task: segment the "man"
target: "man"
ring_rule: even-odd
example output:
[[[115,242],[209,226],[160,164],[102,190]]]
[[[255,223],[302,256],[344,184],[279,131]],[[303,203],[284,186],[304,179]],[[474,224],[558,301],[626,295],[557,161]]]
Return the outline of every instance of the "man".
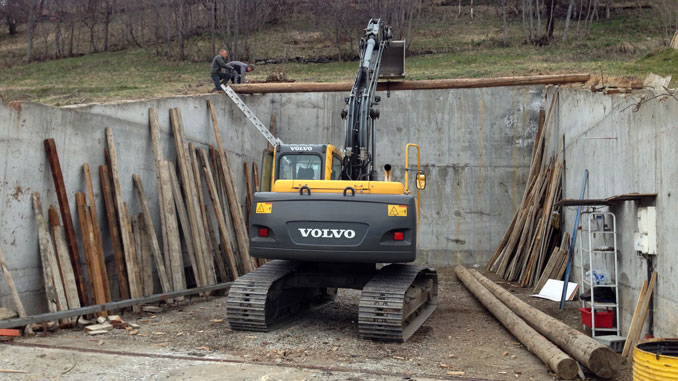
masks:
[[[233,84],[242,84],[246,83],[246,73],[253,71],[256,67],[252,64],[248,64],[238,61],[232,61],[227,64],[233,67],[239,75],[234,77],[232,80]]]
[[[213,59],[210,72],[213,81],[215,86],[215,90],[220,92],[221,88],[221,83],[226,84],[230,80],[234,78],[237,74],[235,72],[234,67],[230,65],[225,62],[225,58],[227,57],[227,52],[225,49],[221,49],[218,55]],[[222,69],[226,71],[222,73]]]

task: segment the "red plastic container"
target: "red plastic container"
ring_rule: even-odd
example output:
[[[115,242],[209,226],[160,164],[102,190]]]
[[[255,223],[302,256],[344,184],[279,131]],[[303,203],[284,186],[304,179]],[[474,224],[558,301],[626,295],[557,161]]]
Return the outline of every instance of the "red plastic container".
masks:
[[[595,312],[595,318],[596,328],[612,328],[614,325],[614,311],[609,309],[604,312]],[[591,308],[583,308],[579,308],[581,315],[581,319],[583,324],[592,329],[592,323]]]

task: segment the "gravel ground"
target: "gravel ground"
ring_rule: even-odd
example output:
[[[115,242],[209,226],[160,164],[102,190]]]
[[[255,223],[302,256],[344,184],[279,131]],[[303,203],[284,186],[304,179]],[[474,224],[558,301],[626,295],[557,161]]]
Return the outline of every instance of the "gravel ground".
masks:
[[[451,269],[439,269],[440,304],[428,322],[404,344],[392,344],[361,340],[358,333],[357,315],[360,292],[352,290],[340,290],[335,302],[308,314],[274,332],[262,333],[230,331],[226,319],[226,297],[194,298],[166,308],[162,313],[124,314],[123,320],[141,325],[136,336],[123,329],[116,329],[104,335],[92,337],[80,329],[67,329],[16,341],[23,346],[0,345],[0,368],[30,370],[29,374],[14,376],[20,378],[37,379],[56,376],[52,372],[62,372],[73,366],[74,358],[85,357],[69,373],[56,375],[64,379],[82,379],[94,372],[104,379],[146,379],[169,378],[204,379],[225,377],[231,379],[398,379],[455,378],[448,372],[464,372],[462,378],[498,380],[549,380],[555,378],[540,361],[528,351],[476,301],[456,279]],[[528,297],[529,291],[500,283],[532,305],[579,329],[578,302],[570,302],[564,311],[559,311],[557,303]],[[42,369],[25,360],[35,356],[50,358],[49,366]],[[631,380],[630,366],[626,364],[618,380]],[[52,348],[30,348],[23,345],[51,346]],[[225,363],[211,361],[218,358]],[[156,357],[138,355],[149,354]]]

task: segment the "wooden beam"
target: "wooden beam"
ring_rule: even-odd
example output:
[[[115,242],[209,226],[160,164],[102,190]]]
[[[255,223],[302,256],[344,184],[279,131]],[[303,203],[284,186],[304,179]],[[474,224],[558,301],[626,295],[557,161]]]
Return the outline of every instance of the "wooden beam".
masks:
[[[639,341],[642,331],[642,329],[648,314],[652,298],[653,291],[656,284],[657,277],[657,273],[655,270],[652,274],[647,290],[643,296],[643,300],[635,326],[632,332],[632,335],[627,337],[627,341],[631,340],[631,348],[634,348]],[[633,357],[633,352],[632,350],[626,355],[631,357]]]
[[[472,88],[539,85],[577,83],[584,82],[590,80],[590,74],[584,73],[580,74],[565,74],[503,77],[491,78],[467,78],[411,81],[381,82],[376,86],[378,91],[430,90],[439,89]],[[325,92],[350,92],[353,82],[294,82],[292,83],[271,83],[239,84],[230,86],[237,93],[242,94],[265,93]]]
[[[215,284],[217,281],[212,254],[215,250],[212,246],[212,241],[209,235],[209,223],[203,195],[203,188],[201,178],[201,171],[199,167],[196,151],[197,150],[193,143],[188,143],[191,166],[191,171],[194,177],[194,188],[195,186],[194,202],[196,202],[196,211],[198,214],[200,224],[199,229],[202,232],[201,237],[204,247],[202,259],[204,263],[208,284]]]
[[[104,288],[107,303],[111,301],[111,296],[106,267],[105,262],[105,257],[100,229],[96,209],[96,202],[93,189],[89,165],[90,164],[86,163],[83,166],[83,170],[85,177],[89,203],[88,207],[92,218],[92,229],[94,234],[96,246],[96,254],[99,258],[98,261],[100,269],[100,273],[103,278]]]
[[[226,189],[228,197],[230,213],[240,256],[242,259],[243,269],[245,273],[249,273],[253,267],[251,258],[249,256],[249,240],[242,211],[229,166],[226,152],[223,147],[217,120],[211,101],[207,100],[208,106],[217,143],[218,151],[223,178],[225,179]]]
[[[221,243],[223,250],[225,251],[229,267],[234,280],[237,279],[239,274],[236,265],[236,260],[234,255],[229,237],[229,233],[226,224],[224,216],[219,199],[217,197],[217,192],[215,183],[209,166],[203,166],[207,183],[208,192],[210,196],[215,214],[217,219]],[[205,151],[200,151],[204,159],[206,159],[206,155]]]
[[[53,249],[53,243],[51,242],[51,238],[47,230],[43,215],[42,206],[39,193],[32,193],[33,207],[35,214],[38,234],[40,257],[41,255],[42,272],[47,300],[48,310],[55,313],[58,309],[56,291],[54,285],[52,273],[52,268],[50,264],[50,258],[54,256]]]
[[[205,286],[201,282],[196,260],[190,223],[184,202],[177,176],[174,167],[171,163],[164,161],[164,162],[168,169],[170,176],[170,181],[174,198],[177,213],[186,245],[189,259],[197,287]]]
[[[103,280],[101,276],[99,263],[97,254],[96,243],[91,223],[91,217],[86,202],[86,197],[84,193],[78,192],[76,195],[76,205],[80,223],[83,245],[88,272],[89,281],[95,304],[103,304],[107,302],[103,285]]]
[[[115,143],[111,128],[106,128],[106,135],[111,164],[111,171],[113,179],[113,193],[120,226],[121,239],[127,267],[130,295],[134,299],[142,296],[142,292],[138,275],[135,270],[136,269],[134,257],[132,254],[133,248],[130,236],[129,220],[126,216],[124,202],[122,194]]]
[[[627,358],[631,347],[631,339],[635,334],[636,326],[647,290],[649,281],[645,280],[641,288],[634,311],[627,335],[627,339],[623,348],[622,357]]]
[[[156,269],[158,274],[163,292],[166,293],[172,291],[167,275],[162,255],[159,246],[152,220],[141,179],[138,174],[133,174],[133,180],[142,209],[144,224],[150,238],[151,247],[151,251],[155,260]]]
[[[4,254],[0,248],[0,269],[4,276],[6,282],[10,291],[10,294],[13,301],[19,317],[24,317],[28,316],[21,300],[19,294],[8,266]]]
[[[121,246],[119,226],[117,215],[113,199],[113,195],[110,184],[110,172],[108,166],[99,166],[100,180],[110,235],[112,244],[117,276],[120,298],[124,300],[130,298],[128,280],[124,252]]]
[[[66,232],[66,241],[68,246],[70,258],[73,268],[78,288],[78,292],[82,306],[89,305],[89,298],[83,274],[79,251],[68,200],[59,159],[55,144],[54,139],[44,139],[44,145],[51,171],[58,201],[64,228]]]
[[[246,225],[249,224],[250,218],[250,212],[253,195],[253,191],[251,181],[251,174],[249,168],[249,163],[246,161],[244,161],[243,164],[245,182],[246,190],[246,222],[245,220]],[[248,233],[250,231],[246,230]]]
[[[203,260],[202,259],[204,250],[203,241],[200,229],[200,221],[197,202],[194,201],[195,190],[194,185],[193,176],[191,172],[190,160],[186,149],[183,128],[180,113],[178,109],[174,108],[170,110],[170,116],[176,148],[178,165],[184,191],[185,203],[189,225],[190,225],[192,241],[194,248],[194,256],[199,276],[197,279],[200,285],[204,286],[208,284]]]

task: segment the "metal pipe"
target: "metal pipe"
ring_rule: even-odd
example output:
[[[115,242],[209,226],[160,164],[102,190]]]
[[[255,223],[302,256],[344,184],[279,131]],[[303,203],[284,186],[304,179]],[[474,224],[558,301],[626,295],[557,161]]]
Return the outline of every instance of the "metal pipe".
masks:
[[[84,307],[76,309],[47,313],[16,318],[12,319],[0,320],[0,329],[25,326],[31,324],[39,323],[92,314],[103,311],[107,311],[120,309],[137,305],[173,299],[179,297],[220,290],[229,288],[233,282],[226,282],[213,285],[177,291],[137,298],[129,299]]]

